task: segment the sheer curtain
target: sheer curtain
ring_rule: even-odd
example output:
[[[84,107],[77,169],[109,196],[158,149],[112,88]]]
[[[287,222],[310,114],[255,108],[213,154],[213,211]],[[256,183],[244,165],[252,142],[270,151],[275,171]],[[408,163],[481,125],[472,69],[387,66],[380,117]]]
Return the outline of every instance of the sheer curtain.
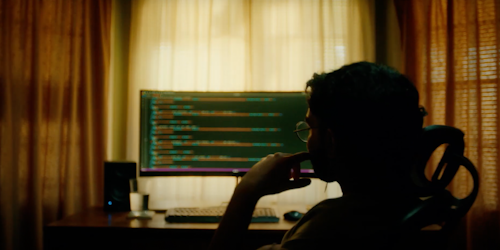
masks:
[[[0,0],[0,229],[0,249],[14,250],[21,249],[42,249],[43,226],[54,221],[96,205],[102,204],[102,163],[105,157],[105,101],[109,62],[109,40],[111,1],[81,0],[68,1],[64,0],[33,1],[29,0]]]
[[[500,242],[498,236],[500,232],[499,183],[499,140],[498,136],[499,126],[499,106],[500,8],[499,1],[491,0],[473,0],[461,1],[457,0],[415,1],[398,0],[396,3],[402,35],[404,54],[404,71],[416,84],[421,95],[421,102],[429,110],[429,115],[426,119],[426,125],[435,124],[445,124],[459,128],[465,133],[466,155],[475,165],[480,175],[480,190],[476,201],[464,220],[459,236],[453,239],[458,249],[500,249]],[[465,197],[471,190],[472,181],[465,169],[460,169],[449,188],[459,197]],[[437,166],[437,158],[432,166]]]
[[[332,70],[350,62],[362,60],[374,61],[374,14],[372,1],[364,0],[321,0],[266,1],[262,0],[209,0],[169,1],[139,0],[132,2],[127,124],[127,158],[138,162],[139,150],[139,93],[140,89],[183,91],[303,91],[306,83],[313,73]],[[235,185],[235,178],[211,177],[177,177],[173,178],[149,178],[140,180],[140,185],[151,193],[151,200],[186,199],[203,199],[227,201],[232,193]],[[302,203],[313,204],[329,196],[341,196],[338,185],[332,184],[325,192],[325,184],[315,180],[310,187],[264,198],[262,202],[281,203]]]

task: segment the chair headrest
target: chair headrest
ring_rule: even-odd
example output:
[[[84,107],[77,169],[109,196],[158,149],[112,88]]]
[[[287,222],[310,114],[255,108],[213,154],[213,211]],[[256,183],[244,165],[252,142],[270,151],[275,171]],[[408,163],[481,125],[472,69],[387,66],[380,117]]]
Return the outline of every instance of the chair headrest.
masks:
[[[460,130],[456,128],[442,125],[432,125],[424,128],[421,137],[417,161],[412,170],[412,179],[417,187],[418,196],[423,197],[428,197],[445,188],[452,180],[460,166],[459,162],[450,162],[448,159],[450,155],[455,154],[463,156],[464,150],[464,133]],[[444,154],[433,175],[431,180],[428,180],[425,175],[425,169],[432,154],[439,146],[444,144],[448,144]],[[442,171],[443,173],[440,179],[438,178]]]
[[[457,128],[440,125],[433,125],[423,129],[419,155],[419,159],[412,169],[412,177],[416,187],[416,192],[419,197],[430,197],[411,210],[403,219],[403,229],[410,230],[419,230],[426,226],[443,222],[456,222],[468,212],[475,200],[477,196],[479,188],[479,177],[476,169],[470,160],[463,156],[465,146],[463,137],[464,133]],[[459,199],[453,196],[446,188],[451,182],[458,170],[460,166],[464,166],[471,175],[473,180],[473,190],[465,199]],[[447,148],[434,173],[431,180],[428,180],[425,175],[425,170],[428,161],[435,149],[444,144],[448,144]]]

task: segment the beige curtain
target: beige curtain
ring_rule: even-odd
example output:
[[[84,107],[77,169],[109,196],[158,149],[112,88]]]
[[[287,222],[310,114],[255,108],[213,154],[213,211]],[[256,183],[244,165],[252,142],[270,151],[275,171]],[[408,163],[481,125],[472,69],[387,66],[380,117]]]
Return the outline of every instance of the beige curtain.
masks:
[[[126,147],[126,159],[138,162],[139,150],[139,93],[140,89],[183,91],[303,91],[307,80],[316,72],[333,70],[347,63],[361,60],[374,61],[374,3],[370,0],[300,0],[278,1],[250,0],[199,0],[167,1],[139,0],[132,2],[130,36],[127,120],[127,131],[124,143],[112,143],[113,147]],[[139,181],[140,187],[151,194],[151,205],[155,207],[155,201],[191,199],[227,202],[236,184],[234,178],[214,177],[171,177],[167,178],[144,178]],[[264,198],[260,203],[304,203],[313,204],[322,199],[342,195],[337,184],[330,185],[325,193],[325,183],[315,180],[310,187]],[[111,131],[122,129],[124,125],[115,119]],[[119,160],[121,155],[115,154],[107,158]],[[109,149],[118,152],[122,150]]]
[[[105,100],[109,61],[110,1],[80,0],[46,0],[42,1],[16,0],[0,0],[0,182],[0,249],[42,249],[42,231],[43,225],[102,202],[102,167],[105,154]]]
[[[465,133],[466,155],[475,165],[480,175],[480,188],[478,197],[452,241],[456,245],[456,249],[500,249],[499,192],[499,140],[498,136],[499,126],[499,97],[500,2],[495,0],[415,0],[409,1],[397,0],[396,3],[402,35],[404,55],[404,72],[417,84],[421,97],[421,101],[430,114],[425,120],[426,125],[435,124],[445,124],[459,128]],[[465,170],[460,169],[450,188],[457,197],[465,197],[471,190],[472,181]],[[431,164],[436,167],[438,158]]]

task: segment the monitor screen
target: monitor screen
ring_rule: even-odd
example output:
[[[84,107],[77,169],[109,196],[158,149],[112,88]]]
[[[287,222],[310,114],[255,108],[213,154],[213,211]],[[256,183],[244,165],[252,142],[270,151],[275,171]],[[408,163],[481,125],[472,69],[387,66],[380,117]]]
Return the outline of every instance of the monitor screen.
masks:
[[[293,153],[307,150],[306,144],[299,139],[293,131],[297,122],[303,121],[308,108],[305,93],[267,92],[263,93],[245,92],[240,93],[230,92],[178,92],[156,91],[141,91],[140,124],[140,176],[177,175],[214,175],[218,176],[233,175],[242,175],[263,157],[276,152]],[[302,176],[313,176],[311,162],[307,161],[301,164]]]

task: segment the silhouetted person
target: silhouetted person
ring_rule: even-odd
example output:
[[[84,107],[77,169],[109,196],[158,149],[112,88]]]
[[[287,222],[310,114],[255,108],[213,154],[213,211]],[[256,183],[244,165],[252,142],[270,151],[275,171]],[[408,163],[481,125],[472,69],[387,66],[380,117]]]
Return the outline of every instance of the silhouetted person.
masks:
[[[410,195],[409,189],[411,185],[409,167],[414,160],[417,142],[422,132],[423,112],[419,105],[419,95],[413,84],[403,75],[391,68],[366,62],[360,62],[344,66],[330,73],[316,74],[307,83],[308,102],[309,106],[305,119],[310,128],[307,143],[308,152],[289,154],[277,153],[266,157],[252,167],[237,187],[212,242],[211,249],[240,249],[239,239],[247,229],[257,201],[263,196],[309,185],[311,180],[294,177],[294,181],[288,179],[291,168],[298,168],[300,162],[310,159],[317,177],[326,182],[338,181],[342,189],[343,197],[324,200],[308,211],[286,235],[280,245],[274,245],[272,249],[386,249],[396,240],[398,231],[398,220],[419,201],[418,197]],[[270,245],[261,249],[270,249]]]

